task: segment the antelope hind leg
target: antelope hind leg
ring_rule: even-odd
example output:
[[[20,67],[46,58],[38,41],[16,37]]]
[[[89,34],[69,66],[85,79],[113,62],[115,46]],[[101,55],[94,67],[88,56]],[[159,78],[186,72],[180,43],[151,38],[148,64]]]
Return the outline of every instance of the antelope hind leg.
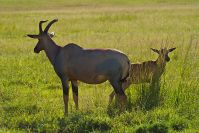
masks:
[[[117,97],[117,101],[119,104],[120,112],[124,112],[125,110],[125,109],[127,98],[122,88],[122,83],[119,81],[110,81],[110,82],[113,87],[115,92],[112,94],[115,94],[116,92]]]
[[[124,83],[123,81],[122,86],[124,93],[125,91],[129,86],[131,84],[127,81],[125,82]],[[115,95],[115,92],[113,90],[109,96],[109,106],[111,104]]]

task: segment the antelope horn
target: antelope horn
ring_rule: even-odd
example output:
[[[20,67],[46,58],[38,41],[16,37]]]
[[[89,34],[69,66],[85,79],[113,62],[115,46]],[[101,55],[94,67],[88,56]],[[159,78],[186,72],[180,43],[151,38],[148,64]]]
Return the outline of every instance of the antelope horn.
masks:
[[[50,22],[49,23],[46,27],[44,31],[46,33],[47,33],[52,24],[58,21],[58,19],[55,19]]]
[[[39,33],[41,34],[43,32],[42,27],[42,23],[44,23],[48,21],[49,20],[43,20],[39,22]]]

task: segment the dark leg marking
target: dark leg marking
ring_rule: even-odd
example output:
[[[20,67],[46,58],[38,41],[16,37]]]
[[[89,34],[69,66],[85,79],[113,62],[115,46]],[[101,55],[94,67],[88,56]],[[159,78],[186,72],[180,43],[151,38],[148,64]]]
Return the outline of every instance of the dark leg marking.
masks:
[[[78,86],[77,81],[71,81],[72,88],[73,94],[76,94],[74,95],[78,96]]]
[[[77,111],[79,109],[78,104],[78,85],[77,81],[71,81],[73,94],[73,98],[75,103],[76,109]]]
[[[69,95],[69,91],[68,80],[65,78],[63,78],[61,79],[63,91],[63,97],[65,108],[65,115],[69,114],[68,113],[68,103]]]

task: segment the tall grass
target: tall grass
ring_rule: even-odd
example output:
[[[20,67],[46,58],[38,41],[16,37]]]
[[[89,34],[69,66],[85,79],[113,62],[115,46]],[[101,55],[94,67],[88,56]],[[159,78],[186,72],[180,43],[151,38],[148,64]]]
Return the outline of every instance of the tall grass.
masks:
[[[114,4],[118,1],[112,1],[99,5],[94,2],[97,6],[93,6],[93,1],[88,1],[87,6],[79,6],[79,1],[72,3],[73,6],[64,1],[55,2],[55,6],[50,1],[48,8],[45,2],[38,7],[39,1],[22,1],[21,5],[15,1],[8,1],[0,1],[0,68],[1,72],[0,77],[0,132],[67,132],[137,132],[145,131],[160,132],[173,132],[177,131],[188,132],[197,132],[199,123],[198,109],[199,93],[199,66],[198,59],[199,55],[198,36],[199,27],[198,6],[198,2],[194,0],[184,4],[176,0],[175,2],[168,1],[159,3],[158,0],[151,4],[144,0],[137,4],[129,1],[124,1],[124,5]],[[61,84],[52,67],[42,51],[38,56],[33,53],[33,49],[37,41],[23,37],[28,33],[38,33],[38,22],[42,19],[52,19],[57,17],[60,21],[53,25],[50,30],[56,32],[54,39],[56,43],[62,46],[70,42],[74,42],[86,48],[116,48],[126,53],[132,62],[139,62],[154,59],[158,56],[150,52],[150,47],[156,48],[165,47],[177,47],[176,51],[170,54],[171,62],[167,63],[166,70],[161,79],[159,90],[156,90],[148,84],[131,85],[126,91],[128,98],[127,111],[122,114],[118,115],[118,110],[113,107],[107,110],[108,100],[108,96],[113,89],[107,82],[99,85],[88,85],[83,83],[79,83],[79,99],[80,111],[75,111],[74,105],[70,89],[70,95],[69,108],[70,112],[68,117],[63,116],[64,112],[62,95]],[[25,11],[28,7],[29,11]]]

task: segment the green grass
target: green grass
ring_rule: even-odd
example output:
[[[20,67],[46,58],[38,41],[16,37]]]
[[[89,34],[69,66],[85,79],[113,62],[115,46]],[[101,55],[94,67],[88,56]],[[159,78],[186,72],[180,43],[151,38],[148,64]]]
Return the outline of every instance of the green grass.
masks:
[[[40,1],[10,0],[0,0],[0,89],[0,132],[93,132],[181,132],[199,132],[199,117],[198,113],[199,109],[199,34],[199,3],[195,0],[154,0],[148,3],[148,0],[123,1],[115,0],[98,2],[89,0],[83,1],[74,0],[69,2],[62,0],[55,2],[55,0],[50,1],[46,4],[47,0]],[[116,48],[126,53],[132,62],[139,62],[158,58],[156,54],[150,51],[150,47],[156,48],[165,47],[177,47],[176,51],[170,54],[171,60],[166,66],[166,70],[161,79],[161,85],[158,106],[149,110],[143,108],[150,99],[145,99],[149,94],[149,84],[131,85],[126,92],[128,96],[128,100],[127,111],[119,116],[118,111],[114,106],[107,110],[108,101],[108,97],[112,89],[108,82],[98,85],[91,85],[79,83],[79,99],[80,111],[75,111],[70,88],[69,116],[64,118],[64,110],[62,96],[61,84],[48,60],[43,52],[38,55],[33,53],[33,49],[37,41],[24,36],[29,33],[38,33],[38,22],[42,19],[46,19],[50,20],[57,17],[59,21],[51,27],[50,31],[55,31],[56,36],[53,38],[57,43],[62,46],[70,42],[74,42],[85,48]]]

